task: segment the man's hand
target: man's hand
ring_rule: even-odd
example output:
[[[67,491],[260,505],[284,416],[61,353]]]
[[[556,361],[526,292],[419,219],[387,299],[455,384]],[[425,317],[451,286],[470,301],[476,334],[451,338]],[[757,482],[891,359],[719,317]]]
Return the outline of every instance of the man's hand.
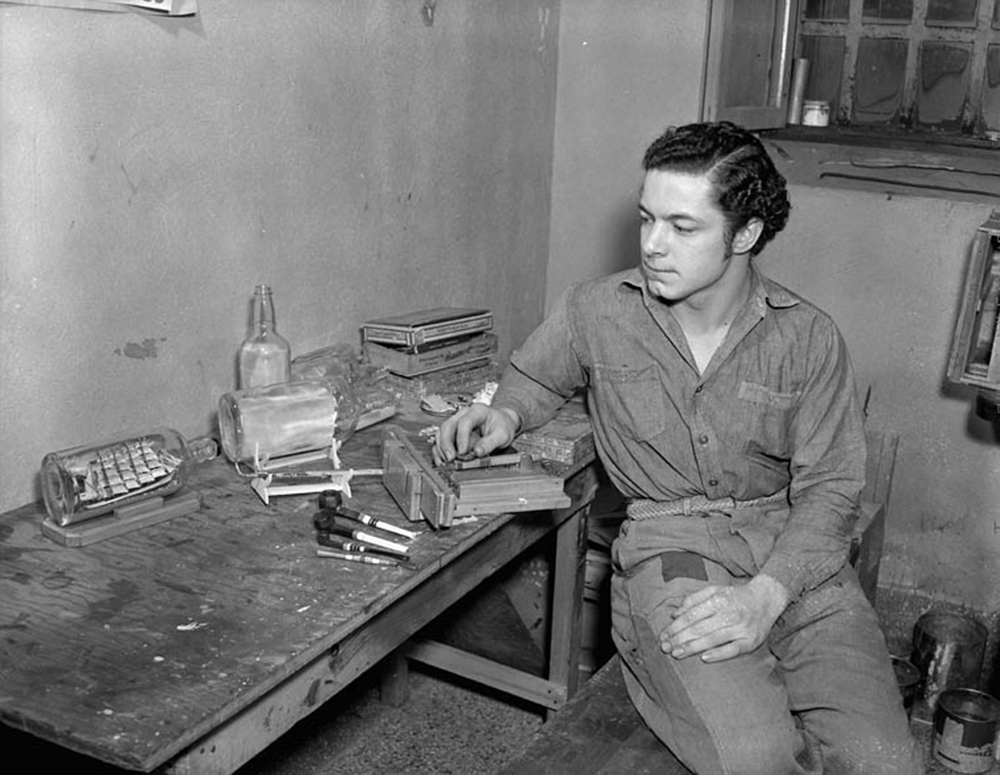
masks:
[[[674,612],[674,619],[661,634],[661,650],[677,658],[699,654],[704,662],[722,661],[756,649],[766,638],[771,628],[788,603],[788,592],[781,584],[768,576],[759,575],[745,585],[727,587],[709,586],[690,594]]]
[[[447,419],[441,424],[433,451],[435,463],[439,465],[453,461],[456,457],[471,452],[477,457],[483,457],[496,449],[508,446],[513,442],[520,424],[520,419],[514,411],[509,409],[496,409],[483,403],[473,403]]]

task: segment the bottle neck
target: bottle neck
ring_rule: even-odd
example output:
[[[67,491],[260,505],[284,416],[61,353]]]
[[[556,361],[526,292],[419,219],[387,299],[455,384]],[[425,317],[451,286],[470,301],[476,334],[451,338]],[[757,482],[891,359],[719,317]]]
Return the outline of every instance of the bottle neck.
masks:
[[[260,286],[256,291],[255,296],[254,319],[254,326],[257,331],[274,331],[274,311],[270,289],[265,286]]]

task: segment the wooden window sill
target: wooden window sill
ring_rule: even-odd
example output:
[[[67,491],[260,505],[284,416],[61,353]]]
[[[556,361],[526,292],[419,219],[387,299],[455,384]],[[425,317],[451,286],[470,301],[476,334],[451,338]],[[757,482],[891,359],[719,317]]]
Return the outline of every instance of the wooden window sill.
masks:
[[[1000,143],[906,133],[869,132],[841,127],[790,127],[760,133],[780,170],[791,184],[840,189],[861,190],[887,194],[925,197],[996,204],[1000,195]]]

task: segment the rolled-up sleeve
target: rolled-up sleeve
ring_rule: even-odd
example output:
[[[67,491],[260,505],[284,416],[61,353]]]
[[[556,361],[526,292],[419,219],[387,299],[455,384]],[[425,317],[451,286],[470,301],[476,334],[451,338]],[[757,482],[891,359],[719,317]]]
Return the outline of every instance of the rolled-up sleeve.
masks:
[[[562,294],[545,320],[529,337],[521,348],[513,353],[492,400],[492,405],[497,408],[507,408],[516,412],[521,420],[521,430],[533,429],[544,423],[579,389],[585,385],[585,373],[575,351],[568,312],[568,306],[573,287]]]

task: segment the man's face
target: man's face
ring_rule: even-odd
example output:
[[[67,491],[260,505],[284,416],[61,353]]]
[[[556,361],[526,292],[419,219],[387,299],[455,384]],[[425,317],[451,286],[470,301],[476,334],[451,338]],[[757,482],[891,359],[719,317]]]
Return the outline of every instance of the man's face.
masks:
[[[642,269],[649,293],[666,301],[696,300],[701,293],[713,287],[730,267],[731,243],[724,214],[715,202],[711,185],[706,176],[662,170],[650,170],[646,174],[639,202]]]

